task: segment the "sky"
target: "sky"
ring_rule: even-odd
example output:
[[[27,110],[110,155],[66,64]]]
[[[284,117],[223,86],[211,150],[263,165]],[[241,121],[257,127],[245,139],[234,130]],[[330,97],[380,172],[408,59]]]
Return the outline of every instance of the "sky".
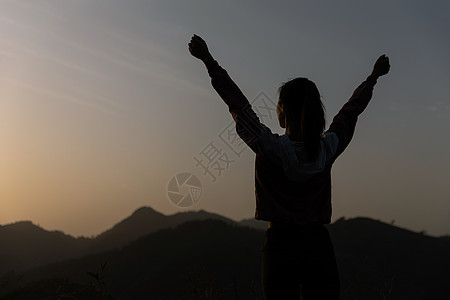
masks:
[[[450,140],[448,130],[450,126],[450,1],[393,1],[282,1],[50,0],[0,0],[0,225],[28,219],[48,230],[60,230],[75,236],[94,236],[109,228],[142,206],[149,206],[162,213],[169,214],[190,210],[206,210],[237,220],[254,217],[255,207],[254,184],[254,153],[249,149],[233,148],[228,134],[233,124],[227,107],[212,88],[205,67],[188,53],[187,44],[194,33],[205,39],[212,54],[229,73],[256,109],[261,120],[276,133],[285,133],[278,125],[274,111],[278,88],[283,82],[296,77],[307,77],[317,84],[327,111],[327,125],[359,84],[370,74],[374,62],[382,53],[390,56],[391,72],[378,80],[371,103],[359,119],[353,142],[333,166],[333,220],[363,216],[436,236],[450,234]],[[172,179],[183,172],[196,179],[201,192],[190,207],[178,207],[168,191]],[[207,149],[217,149],[230,162],[215,161],[206,172],[196,161],[207,161]],[[185,184],[180,190],[181,194],[190,192]]]

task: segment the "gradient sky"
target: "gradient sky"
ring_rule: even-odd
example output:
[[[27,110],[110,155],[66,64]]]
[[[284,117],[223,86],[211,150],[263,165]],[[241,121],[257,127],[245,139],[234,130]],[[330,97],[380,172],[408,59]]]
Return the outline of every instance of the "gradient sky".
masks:
[[[182,211],[168,201],[167,184],[172,177],[181,172],[190,172],[200,179],[203,190],[200,200],[192,209],[218,213],[236,220],[253,217],[255,205],[254,192],[254,154],[248,149],[238,157],[220,142],[219,135],[232,119],[226,106],[212,88],[204,66],[188,54],[187,45],[193,33],[203,36],[215,57],[239,85],[251,102],[261,91],[275,103],[277,89],[282,82],[298,76],[307,77],[317,84],[326,107],[328,123],[359,84],[366,78],[379,55],[387,54],[391,61],[391,73],[379,80],[368,108],[360,118],[354,139],[333,168],[333,220],[342,217],[366,216],[417,231],[423,230],[432,235],[450,234],[450,37],[450,1],[268,1],[64,0],[0,0],[0,225],[20,220],[30,220],[49,230],[62,230],[70,234],[90,236],[102,232],[141,206],[150,206],[166,215]],[[213,182],[193,160],[212,141],[235,161]],[[264,122],[277,133],[283,133],[274,119]]]

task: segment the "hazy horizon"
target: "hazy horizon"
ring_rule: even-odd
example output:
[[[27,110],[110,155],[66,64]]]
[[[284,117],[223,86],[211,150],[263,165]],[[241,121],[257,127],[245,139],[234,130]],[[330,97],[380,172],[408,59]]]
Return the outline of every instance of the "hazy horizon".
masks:
[[[34,225],[42,229],[50,232],[55,231],[61,231],[65,234],[69,235],[76,238],[95,238],[109,230],[120,223],[124,220],[132,216],[134,212],[140,209],[145,208],[150,208],[157,212],[162,214],[167,217],[180,213],[196,213],[201,211],[212,214],[221,215],[218,213],[210,212],[202,209],[196,210],[186,210],[175,212],[172,214],[165,214],[150,207],[146,206],[141,207],[137,208],[132,212],[121,219],[114,222],[110,224],[103,229],[96,233],[88,235],[78,235],[67,232],[57,228],[47,228],[38,223],[34,222],[31,220],[18,220],[10,223],[4,224],[0,224],[0,226],[7,226],[20,223],[26,223],[30,222]],[[435,237],[445,237],[450,236],[449,234],[435,236],[425,231],[415,231],[395,223],[391,221],[389,225],[402,229],[414,232],[418,234]],[[231,217],[222,216],[230,220],[238,223],[242,221],[250,220],[254,220],[254,217],[239,219],[234,219]],[[355,216],[350,218],[342,217],[340,218],[348,221],[348,220],[361,218],[365,219],[369,217],[363,216]],[[383,221],[378,219],[368,218],[375,221],[384,223],[388,224],[390,222]],[[329,224],[333,224],[340,219],[336,218]],[[264,220],[259,222],[265,222]]]
[[[448,36],[450,3],[443,1],[348,1],[344,3],[301,1],[243,3],[239,1],[188,1],[96,0],[92,1],[22,0],[0,0],[0,225],[28,219],[48,230],[60,230],[75,236],[91,236],[106,230],[142,206],[148,206],[166,215],[184,211],[170,203],[167,192],[169,181],[177,174],[188,171],[201,181],[202,196],[190,210],[206,210],[238,221],[254,217],[254,154],[248,149],[238,155],[224,143],[223,138],[232,119],[226,106],[213,89],[203,64],[189,54],[187,44],[194,32],[206,40],[213,55],[230,74],[254,106],[264,103],[273,108],[279,85],[293,77],[307,77],[317,84],[327,111],[327,126],[354,90],[369,74],[376,59],[383,53],[391,59],[391,72],[377,82],[371,103],[359,119],[354,139],[333,167],[333,220],[362,216],[389,223],[394,219],[396,226],[437,236],[450,234],[450,142],[448,130],[450,126],[450,40]],[[195,162],[211,142],[218,146],[233,162],[213,181]],[[273,111],[259,110],[262,121],[275,132],[282,134]]]

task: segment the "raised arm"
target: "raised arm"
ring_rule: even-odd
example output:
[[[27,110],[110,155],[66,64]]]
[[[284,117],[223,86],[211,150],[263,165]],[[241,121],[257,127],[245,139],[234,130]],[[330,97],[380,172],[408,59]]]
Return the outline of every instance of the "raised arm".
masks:
[[[388,73],[390,68],[388,56],[382,55],[377,60],[373,68],[372,72],[363,83],[360,84],[347,103],[343,106],[339,112],[333,119],[333,121],[328,131],[336,133],[339,139],[338,146],[335,157],[339,156],[343,152],[350,142],[353,136],[358,116],[362,113],[367,106],[372,96],[373,88],[379,77]]]
[[[260,121],[247,99],[235,83],[228,74],[218,63],[209,52],[206,42],[201,37],[194,35],[189,44],[189,50],[192,55],[202,61],[205,65],[211,78],[212,85],[219,95],[228,106],[231,114],[236,123],[236,130],[238,134],[243,140],[255,153],[259,151],[257,142],[263,131],[268,129]]]

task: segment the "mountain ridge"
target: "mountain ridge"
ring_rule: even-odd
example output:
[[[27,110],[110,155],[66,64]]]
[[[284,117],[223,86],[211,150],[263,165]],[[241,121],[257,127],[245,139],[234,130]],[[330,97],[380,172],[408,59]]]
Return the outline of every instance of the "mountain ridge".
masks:
[[[182,223],[192,220],[219,219],[229,223],[235,223],[235,221],[214,213],[210,213],[204,210],[196,211],[179,212],[171,215],[165,215],[146,205],[137,209],[127,217],[118,222],[110,228],[92,238],[82,237],[74,237],[57,230],[49,231],[27,220],[15,222],[0,226],[0,274],[12,270],[21,271],[41,265],[114,249],[119,248],[145,235],[167,228],[172,228]]]
[[[108,267],[106,273],[102,275],[106,282],[105,291],[115,299],[148,299],[150,294],[154,299],[198,299],[207,292],[218,297],[210,299],[257,299],[260,292],[260,252],[264,236],[264,231],[217,219],[192,220],[145,235],[120,248],[91,254],[81,257],[34,268],[24,272],[6,274],[0,278],[0,283],[21,281],[21,288],[14,292],[16,286],[11,285],[3,290],[4,298],[0,292],[0,299],[30,299],[23,288],[34,282],[41,288],[32,293],[42,293],[42,297],[49,297],[49,291],[58,292],[47,285],[49,278],[67,278],[67,289],[74,284],[85,288],[92,285],[91,277],[87,275],[87,271],[98,275],[100,265],[107,263]],[[355,218],[346,220],[342,219],[327,226],[334,245],[342,283],[343,291],[342,299],[379,299],[384,297],[391,299],[444,299],[450,295],[450,288],[446,284],[450,279],[450,274],[446,271],[450,266],[450,241],[416,233],[368,218]],[[176,282],[176,288],[172,285]]]
[[[244,219],[238,222],[232,220],[220,215],[202,210],[196,211],[179,212],[171,215],[165,215],[148,206],[144,206],[137,209],[131,214],[103,232],[92,238],[80,237],[76,238],[61,231],[48,231],[30,221],[20,221],[0,226],[0,274],[11,270],[20,271],[46,264],[121,248],[143,236],[168,228],[174,228],[187,221],[213,219],[225,221],[225,223],[254,228],[262,231],[267,228],[267,222],[251,219]],[[334,224],[344,223],[351,227],[355,225],[350,224],[366,222],[374,224],[382,224],[387,232],[401,232],[401,236],[409,234],[413,236],[418,235],[418,233],[368,218],[359,217],[346,220],[342,219],[337,220]],[[333,235],[342,239],[346,232],[337,230]],[[358,239],[364,239],[364,232],[357,234]],[[389,243],[394,243],[398,240],[394,235]],[[339,243],[339,239],[334,242]],[[444,236],[441,240],[445,240]]]

